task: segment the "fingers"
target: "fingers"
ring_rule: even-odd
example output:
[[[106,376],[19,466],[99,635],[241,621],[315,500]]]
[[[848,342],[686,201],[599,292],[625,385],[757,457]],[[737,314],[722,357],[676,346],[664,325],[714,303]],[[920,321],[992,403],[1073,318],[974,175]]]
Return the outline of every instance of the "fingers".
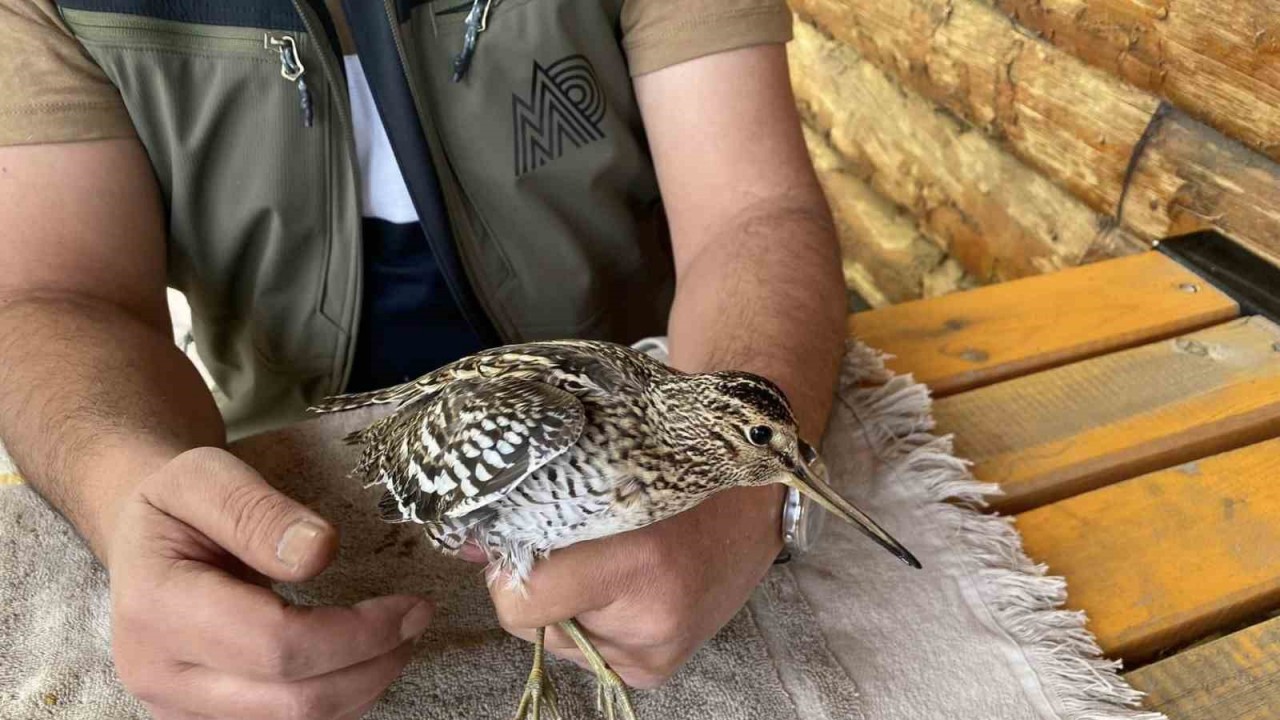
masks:
[[[506,590],[501,580],[490,590],[502,626],[517,636],[531,638],[534,627],[549,626],[545,646],[552,653],[580,663],[583,657],[571,641],[553,625],[574,616],[598,650],[631,687],[657,687],[668,678],[739,609],[776,556],[779,541],[777,527],[780,495],[775,488],[744,488],[721,493],[693,509],[643,529],[559,550],[536,565],[526,586],[527,595]]]
[[[314,576],[331,562],[337,550],[337,533],[327,522],[309,509],[270,487],[255,470],[227,452],[212,448],[197,448],[174,458],[163,475],[139,488],[148,502],[161,511],[189,525],[260,573],[280,581],[300,581]]]
[[[605,657],[611,668],[620,675],[628,686],[637,689],[652,689],[660,686],[670,678],[690,655],[693,648],[682,644],[664,644],[655,646],[639,645],[623,642],[612,642],[588,630],[588,634],[597,651]],[[584,654],[572,639],[558,627],[550,626],[545,635],[545,648],[547,652],[589,670],[590,666]],[[534,631],[517,630],[513,635],[532,642]],[[586,630],[591,621],[579,619]]]
[[[206,668],[189,668],[171,680],[172,689],[181,699],[184,708],[196,708],[210,717],[243,720],[353,720],[360,717],[373,707],[388,685],[396,679],[413,654],[413,643],[405,643],[385,655],[330,674],[289,683],[261,682]],[[161,718],[171,717],[181,720],[191,717],[188,710],[179,708],[156,714]]]
[[[132,623],[128,607],[122,608],[126,630],[136,624],[149,624],[150,635],[164,638],[182,661],[266,681],[289,681],[325,674],[382,656],[421,635],[432,618],[433,606],[422,598],[411,596],[389,596],[367,600],[350,607],[294,607],[266,588],[240,582],[223,573],[202,567],[169,580],[171,590],[153,595],[144,611],[150,614],[150,622]]]
[[[377,699],[385,689],[400,673],[412,655],[412,643],[406,643],[394,652],[330,674],[292,683],[264,683],[207,671],[192,676],[188,697],[198,702],[197,706],[221,708],[222,716],[255,720],[334,718],[349,714]]]
[[[337,533],[313,512],[270,488],[253,470],[222,450],[205,449],[187,452],[142,482],[121,513],[122,521],[111,543],[112,643],[117,669],[126,687],[163,718],[190,720],[241,718],[307,718],[311,720],[354,720],[367,711],[408,660],[412,645],[432,619],[433,606],[422,598],[404,595],[375,598],[349,607],[292,607],[258,581],[264,576],[293,581],[317,574],[333,558]]]
[[[501,624],[510,631],[552,626],[558,622],[606,607],[644,583],[649,573],[648,544],[645,539],[645,530],[585,543],[581,543],[555,552],[536,564],[523,592],[508,589],[505,577],[490,585],[490,593]]]

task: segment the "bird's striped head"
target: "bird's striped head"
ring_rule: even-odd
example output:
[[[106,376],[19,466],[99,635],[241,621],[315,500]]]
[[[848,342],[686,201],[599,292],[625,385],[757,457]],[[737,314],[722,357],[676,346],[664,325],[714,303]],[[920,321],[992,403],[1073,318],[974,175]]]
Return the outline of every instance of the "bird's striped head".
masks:
[[[784,392],[776,385],[766,378],[746,372],[727,371],[711,374],[715,391],[723,398],[726,409],[732,412],[736,403],[738,410],[778,423],[795,423],[792,408]]]
[[[666,390],[677,401],[662,404],[660,424],[667,430],[668,438],[698,470],[687,477],[689,491],[706,491],[711,484],[717,487],[757,485],[770,483],[798,453],[799,431],[791,406],[784,392],[768,379],[747,372],[717,372],[698,375],[679,376],[673,386]]]
[[[798,425],[786,396],[775,384],[762,377],[742,372],[720,372],[688,377],[692,380],[689,402],[693,418],[674,418],[666,426],[679,425],[682,449],[693,468],[673,490],[686,494],[693,503],[720,489],[735,486],[755,486],[780,483],[796,489],[842,519],[859,527],[862,531],[909,565],[919,568],[919,562],[901,545],[864,513],[837,494],[828,483],[823,465],[815,450],[800,438]]]

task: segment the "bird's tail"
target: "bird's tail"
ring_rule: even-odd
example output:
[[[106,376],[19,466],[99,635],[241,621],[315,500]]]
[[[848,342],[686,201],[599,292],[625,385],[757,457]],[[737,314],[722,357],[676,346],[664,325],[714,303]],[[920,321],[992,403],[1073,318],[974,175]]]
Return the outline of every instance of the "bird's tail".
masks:
[[[373,422],[364,428],[348,433],[343,439],[344,443],[351,445],[367,446],[378,445],[394,429],[393,424],[396,416],[392,415]]]
[[[331,396],[308,408],[309,412],[320,414],[342,412],[370,405],[402,402],[412,398],[421,393],[423,389],[417,380],[376,391]]]

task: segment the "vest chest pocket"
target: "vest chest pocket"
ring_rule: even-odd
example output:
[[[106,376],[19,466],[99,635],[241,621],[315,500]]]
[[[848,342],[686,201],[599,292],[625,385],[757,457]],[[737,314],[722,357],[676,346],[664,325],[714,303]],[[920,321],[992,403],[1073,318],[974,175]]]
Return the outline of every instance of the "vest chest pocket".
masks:
[[[329,294],[345,299],[355,285],[353,274],[334,267],[335,236],[339,230],[350,233],[347,244],[354,253],[357,226],[341,227],[346,214],[356,214],[354,195],[334,169],[349,167],[344,134],[335,129],[334,100],[319,68],[319,50],[291,15],[265,16],[276,25],[268,28],[205,24],[132,14],[89,11],[62,7],[69,26],[120,91],[161,186],[168,211],[169,283],[187,294],[197,321],[196,343],[220,385],[247,367],[264,365],[284,371],[329,369],[341,331],[335,321],[345,309],[323,307]],[[140,8],[174,8],[180,3],[140,3]],[[356,255],[340,257],[355,268]]]
[[[670,248],[655,228],[658,188],[618,31],[621,2],[605,0],[495,0],[476,4],[455,0],[439,0],[414,8],[401,28],[424,109],[432,116],[451,169],[476,221],[454,224],[461,251],[482,259],[501,253],[511,274],[502,284],[481,290],[525,339],[572,336],[627,338],[636,331],[617,320],[622,313],[608,312],[621,298],[661,294],[670,283]],[[457,59],[469,50],[470,58],[459,80]],[[477,227],[487,235],[477,239],[456,228]],[[654,327],[647,314],[635,326]]]

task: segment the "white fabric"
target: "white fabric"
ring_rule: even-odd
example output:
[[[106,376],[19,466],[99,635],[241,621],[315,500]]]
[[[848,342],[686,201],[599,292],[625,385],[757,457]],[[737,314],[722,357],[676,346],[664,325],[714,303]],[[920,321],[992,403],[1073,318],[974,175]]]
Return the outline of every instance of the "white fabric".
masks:
[[[16,474],[16,469],[8,456],[2,443],[0,443],[0,479],[4,476]]]
[[[360,171],[362,212],[363,217],[380,219],[399,224],[414,223],[419,219],[379,115],[360,60],[355,54],[343,57],[347,76],[354,138]]]
[[[1025,559],[1011,522],[960,506],[978,503],[995,488],[974,482],[945,439],[932,437],[927,390],[906,377],[889,378],[878,356],[860,347],[851,352],[823,452],[834,483],[908,546],[924,563],[924,571],[910,570],[851,528],[830,521],[820,548],[802,561],[775,568],[739,615],[664,688],[636,696],[639,720],[1160,720],[1164,716],[1127,709],[1138,697],[1102,659],[1079,614],[1063,611],[1065,585]],[[362,411],[323,419],[238,443],[234,449],[276,485],[340,524],[344,534],[339,562],[314,582],[284,590],[296,602],[349,603],[388,592],[424,592],[437,598],[441,609],[410,667],[370,717],[378,719],[447,720],[509,716],[528,673],[529,646],[502,633],[489,606],[479,570],[430,551],[411,525],[385,525],[376,520],[376,493],[345,477],[358,452],[338,440],[376,413]],[[113,720],[145,717],[118,684],[109,660],[107,579],[62,519],[25,487],[0,488],[0,714],[5,720]],[[593,692],[586,674],[558,661],[553,665],[566,718],[594,718]]]

